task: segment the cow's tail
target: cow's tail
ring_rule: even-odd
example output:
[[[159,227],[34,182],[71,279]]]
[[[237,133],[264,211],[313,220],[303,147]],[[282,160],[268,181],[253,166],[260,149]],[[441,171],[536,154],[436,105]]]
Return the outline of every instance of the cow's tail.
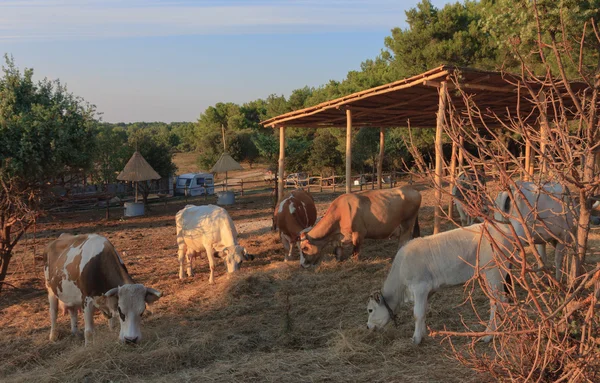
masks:
[[[413,229],[412,238],[416,238],[420,237],[420,230],[418,218],[418,212],[417,214],[414,225]]]

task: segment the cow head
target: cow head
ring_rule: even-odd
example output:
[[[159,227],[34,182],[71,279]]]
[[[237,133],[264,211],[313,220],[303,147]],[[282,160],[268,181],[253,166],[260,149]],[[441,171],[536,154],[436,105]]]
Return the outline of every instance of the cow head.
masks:
[[[376,292],[370,296],[367,304],[368,320],[367,324],[367,328],[371,330],[376,329],[380,329],[389,323],[392,319],[391,313],[382,296],[380,292]]]
[[[239,270],[241,263],[246,260],[253,260],[254,258],[253,256],[247,253],[246,249],[242,246],[238,245],[234,245],[226,248],[223,251],[224,256],[227,267],[229,273]]]
[[[146,303],[150,304],[158,300],[162,294],[158,291],[151,288],[147,288],[141,284],[128,284],[111,289],[102,296],[95,298],[94,303],[105,315],[113,317],[119,317],[120,321],[120,333],[119,337],[120,341],[127,343],[135,344],[140,342],[142,338],[141,329],[141,318],[146,308]]]
[[[322,254],[321,249],[312,239],[308,234],[308,230],[310,230],[310,227],[300,233],[298,245],[300,253],[300,263],[304,268],[308,268],[312,265],[316,265],[320,260]]]
[[[494,220],[495,220],[501,223],[509,223],[509,217],[505,217],[511,212],[512,200],[510,195],[508,191],[503,191],[498,194],[495,200],[496,210],[494,213]]]

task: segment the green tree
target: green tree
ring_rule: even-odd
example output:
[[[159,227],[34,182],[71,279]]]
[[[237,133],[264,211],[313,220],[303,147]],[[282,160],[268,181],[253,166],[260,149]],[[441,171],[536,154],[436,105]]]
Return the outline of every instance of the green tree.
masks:
[[[23,235],[32,224],[40,210],[53,201],[53,195],[47,191],[49,185],[72,174],[90,169],[95,143],[93,139],[95,120],[95,109],[80,98],[73,95],[58,81],[44,80],[34,84],[32,69],[19,70],[12,59],[7,56],[0,83],[0,291],[9,266],[13,249]]]
[[[128,138],[130,149],[130,156],[137,149],[144,158],[161,177],[167,177],[175,174],[177,168],[173,161],[173,156],[174,148],[170,146],[166,143],[156,139],[156,137],[151,130],[139,129],[132,133]],[[145,205],[147,200],[150,190],[148,185],[144,183],[139,183]]]
[[[329,129],[321,129],[316,135],[312,145],[312,149],[308,161],[308,165],[311,172],[324,176],[328,176],[341,172],[344,164],[342,154],[337,149],[338,141],[335,136],[332,135]]]
[[[277,156],[279,152],[279,144],[277,138],[272,134],[267,134],[257,133],[252,139],[258,151],[259,155],[265,159],[271,165],[275,164],[277,160]]]
[[[96,144],[96,149],[94,155],[94,169],[92,176],[94,181],[104,185],[115,182],[118,174],[124,167],[131,155],[131,150],[128,144],[127,132],[122,127],[115,127],[109,124],[100,124],[97,130],[95,138]]]
[[[391,35],[385,39],[385,45],[391,55],[390,60],[395,75],[398,79],[418,74],[441,64],[451,64],[460,66],[477,67],[482,69],[495,67],[497,62],[497,52],[496,45],[491,42],[489,34],[483,31],[479,25],[483,17],[483,10],[487,6],[487,2],[466,1],[462,3],[447,4],[441,9],[436,8],[429,0],[422,0],[416,7],[405,12],[409,29],[394,28]]]

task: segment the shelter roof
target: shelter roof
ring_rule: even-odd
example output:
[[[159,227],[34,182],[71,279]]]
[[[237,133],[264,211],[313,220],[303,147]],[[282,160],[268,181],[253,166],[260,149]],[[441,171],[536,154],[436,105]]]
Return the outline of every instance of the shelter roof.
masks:
[[[162,178],[151,166],[143,157],[137,150],[132,156],[125,166],[123,171],[117,176],[117,179],[123,181],[137,181],[154,180]]]
[[[220,157],[210,171],[212,173],[219,173],[236,170],[243,170],[243,167],[237,162],[227,153],[222,153]]]
[[[459,113],[464,114],[466,109],[463,97],[456,89],[456,82],[485,116],[485,122],[491,126],[499,125],[493,114],[501,117],[509,115],[515,116],[518,107],[522,117],[529,122],[535,122],[538,112],[529,98],[529,93],[519,80],[519,76],[507,73],[487,71],[468,68],[443,65],[418,75],[362,91],[336,99],[324,102],[315,106],[290,112],[261,122],[264,127],[286,126],[316,128],[323,127],[346,127],[345,108],[352,109],[352,124],[358,127],[391,127],[406,126],[408,119],[411,127],[435,127],[439,96],[438,89],[442,81],[447,81],[450,96],[453,104]],[[588,87],[586,83],[570,83],[576,93]],[[534,89],[540,89],[539,82],[527,83]],[[570,107],[568,97],[563,97],[566,106]],[[566,94],[564,89],[558,88],[559,93]]]

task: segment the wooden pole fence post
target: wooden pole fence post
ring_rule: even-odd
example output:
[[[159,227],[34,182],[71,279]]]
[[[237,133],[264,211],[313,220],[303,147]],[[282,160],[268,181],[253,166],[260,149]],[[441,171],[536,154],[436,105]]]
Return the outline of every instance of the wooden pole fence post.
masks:
[[[278,176],[279,180],[277,197],[279,202],[283,199],[284,187],[284,176],[285,154],[285,127],[281,125],[280,129],[280,133],[279,142],[280,148],[278,166]]]
[[[351,193],[352,186],[351,173],[352,146],[352,114],[351,110],[347,107],[346,112],[347,123],[346,130],[346,159],[345,157],[346,165],[345,163],[346,171],[346,193]]]
[[[439,92],[439,101],[436,125],[435,148],[436,155],[435,164],[435,204],[434,225],[433,234],[436,234],[440,232],[442,211],[441,207],[442,197],[442,174],[443,170],[442,157],[443,154],[442,149],[442,136],[445,117],[445,113],[447,105],[447,99],[446,94],[447,88],[447,84],[444,80],[440,85]]]

